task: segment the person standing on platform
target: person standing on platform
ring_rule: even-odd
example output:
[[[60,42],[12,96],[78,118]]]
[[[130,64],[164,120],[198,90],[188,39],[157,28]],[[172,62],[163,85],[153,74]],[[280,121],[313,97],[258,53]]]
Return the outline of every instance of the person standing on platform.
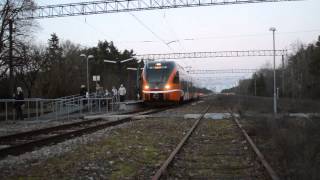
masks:
[[[85,86],[85,85],[81,85],[80,91],[80,95],[83,99],[84,97],[85,99],[87,90]]]
[[[14,104],[16,112],[16,116],[17,120],[22,120],[24,119],[23,114],[24,101],[23,102],[24,98],[23,91],[21,87],[17,87],[17,91],[14,95],[15,100],[16,100]]]
[[[96,90],[96,98],[103,98],[104,94],[104,92],[103,87],[98,84],[97,83]]]
[[[118,100],[117,95],[118,97],[118,92],[116,88],[114,87],[116,86],[113,86],[111,92],[112,90],[112,95],[116,102]]]
[[[124,102],[126,93],[126,90],[124,86],[123,85],[122,83],[118,91],[118,92],[120,96],[120,102]]]
[[[110,94],[107,88],[105,90],[105,97],[109,97],[110,95]]]
[[[87,91],[87,90],[85,86],[86,85],[81,85],[80,90],[81,102],[80,103],[86,104],[87,102],[88,101],[84,99],[88,97],[86,97]]]

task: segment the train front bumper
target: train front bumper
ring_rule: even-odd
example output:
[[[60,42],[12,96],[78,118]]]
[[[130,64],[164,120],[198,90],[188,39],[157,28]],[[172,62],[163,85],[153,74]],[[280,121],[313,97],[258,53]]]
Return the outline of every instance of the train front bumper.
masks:
[[[182,90],[178,89],[175,89],[171,90],[143,90],[143,100],[146,101],[156,102],[175,101],[179,101],[182,94]]]

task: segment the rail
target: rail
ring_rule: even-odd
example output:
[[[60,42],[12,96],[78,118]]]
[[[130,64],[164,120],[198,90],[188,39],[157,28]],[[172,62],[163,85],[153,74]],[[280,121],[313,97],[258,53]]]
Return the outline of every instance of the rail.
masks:
[[[241,131],[246,139],[246,140],[250,145],[252,149],[255,153],[262,164],[270,177],[273,180],[280,180],[279,176],[276,173],[264,157],[260,150],[258,148],[250,137],[247,133],[246,131],[240,123],[237,117],[233,116],[233,115],[232,111],[231,114],[233,117],[233,119],[238,127]]]
[[[86,134],[87,134],[106,128],[133,121],[140,120],[138,119],[133,119],[134,116],[150,114],[160,112],[172,107],[164,107],[166,108],[151,109],[132,113],[128,116],[115,120],[105,120],[97,118],[90,120],[80,122],[72,123],[34,130],[24,132],[0,137],[0,145],[4,145],[4,147],[0,149],[0,159],[5,157],[9,155],[17,155],[34,150],[35,148],[55,144],[62,141]]]
[[[198,125],[201,120],[202,120],[204,116],[208,111],[210,109],[210,105],[205,109],[204,113],[202,113],[201,117],[198,118],[193,125],[186,135],[185,135],[178,145],[170,155],[167,159],[162,165],[160,168],[152,178],[152,180],[159,180],[163,174],[167,171],[168,166],[171,164],[174,159],[174,158],[178,153],[181,149],[188,139],[192,134]]]

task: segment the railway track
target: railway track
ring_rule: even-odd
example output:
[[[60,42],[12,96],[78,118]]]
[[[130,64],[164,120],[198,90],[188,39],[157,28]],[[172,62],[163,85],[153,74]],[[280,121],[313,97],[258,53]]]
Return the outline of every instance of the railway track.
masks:
[[[279,178],[271,167],[264,158],[262,154],[243,128],[237,118],[231,112],[232,118],[230,119],[218,120],[204,120],[204,115],[210,110],[210,106],[208,106],[196,121],[169,156],[163,163],[152,178],[153,180],[164,179],[267,179],[278,180]],[[264,169],[263,170],[260,164],[262,164]],[[258,158],[260,162],[256,161]]]
[[[58,143],[63,141],[69,139],[79,136],[97,131],[105,128],[114,126],[128,122],[133,120],[133,117],[139,115],[145,115],[160,112],[170,108],[170,107],[163,108],[147,110],[140,112],[136,111],[128,117],[123,118],[118,120],[111,120],[95,119],[78,122],[51,127],[14,134],[0,137],[0,144],[3,148],[0,148],[0,159],[5,157],[9,155],[18,155],[27,152],[35,150],[37,148]]]

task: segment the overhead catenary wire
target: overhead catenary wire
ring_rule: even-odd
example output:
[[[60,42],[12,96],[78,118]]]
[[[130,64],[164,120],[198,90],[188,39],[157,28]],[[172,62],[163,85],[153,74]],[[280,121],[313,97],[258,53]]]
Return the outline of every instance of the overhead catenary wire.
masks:
[[[88,27],[92,28],[94,30],[99,33],[108,38],[110,38],[110,40],[114,39],[110,36],[106,34],[102,31],[99,30],[95,27],[87,22],[87,21],[86,17],[85,20],[84,24],[88,25]]]
[[[132,13],[129,13],[134,19],[144,27],[150,32],[159,40],[166,46],[171,50],[174,52],[173,48],[168,45],[166,41],[157,34],[141,20],[136,16]]]
[[[175,40],[169,41],[168,40],[167,45],[172,44],[170,43],[175,43],[177,42],[184,52],[187,52],[186,48],[184,47],[186,46],[183,46],[179,37],[171,25],[166,18],[166,11],[164,11],[164,15],[162,17],[164,18],[162,18],[167,27],[167,28],[171,33],[174,36]],[[187,66],[188,64],[184,61],[180,62],[184,65],[182,66]]]
[[[169,41],[167,44],[168,44],[172,43],[177,42],[184,51],[187,52],[186,48],[185,47],[181,42],[180,38],[177,34],[174,29],[169,22],[166,17],[166,16],[165,12],[166,13],[165,11],[163,17],[162,15],[164,22],[168,28],[167,29],[172,32],[170,33],[174,35],[172,36],[174,36],[176,40]]]
[[[256,33],[252,34],[244,34],[220,36],[212,36],[194,37],[187,37],[179,39],[163,40],[166,42],[171,42],[179,40],[184,41],[198,41],[202,40],[221,39],[230,39],[234,38],[253,37],[257,37],[268,36],[271,34],[265,33]],[[320,32],[320,28],[318,29],[314,29],[297,31],[279,32],[276,34],[281,35],[291,34],[304,33],[309,33]],[[158,43],[157,41],[147,40],[143,40],[139,41],[119,41],[119,43]]]
[[[109,35],[108,35],[104,32],[100,30],[94,26],[92,24],[88,23],[87,17],[85,15],[84,20],[75,19],[75,17],[73,20],[81,23],[84,24],[88,27],[95,31],[97,33],[98,33],[107,38],[109,38],[109,41],[112,41],[116,38],[114,38]]]

